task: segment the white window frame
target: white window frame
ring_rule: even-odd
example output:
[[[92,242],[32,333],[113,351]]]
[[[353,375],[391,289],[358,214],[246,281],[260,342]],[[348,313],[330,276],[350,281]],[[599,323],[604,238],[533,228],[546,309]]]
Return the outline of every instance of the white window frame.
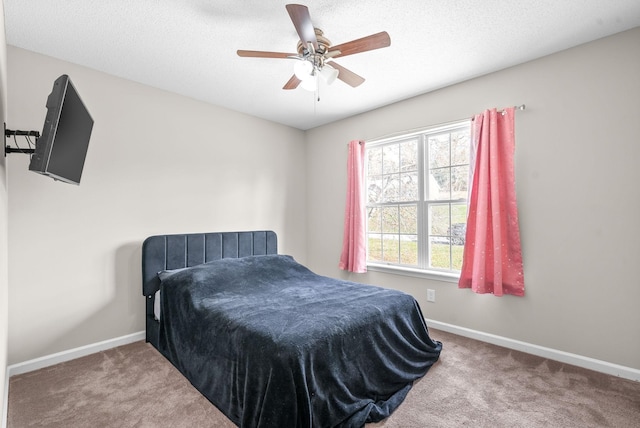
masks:
[[[423,248],[429,245],[428,207],[433,204],[444,203],[467,202],[467,199],[432,201],[426,199],[428,182],[425,178],[429,163],[427,146],[426,141],[429,136],[453,131],[465,127],[470,130],[472,120],[461,120],[457,121],[397,134],[393,136],[379,139],[370,140],[366,142],[366,148],[369,149],[399,142],[419,136],[418,151],[419,194],[418,207],[418,235],[419,245]],[[447,269],[440,269],[427,267],[423,268],[390,263],[374,262],[367,259],[367,267],[368,271],[374,271],[457,283],[460,276],[460,271]],[[418,266],[428,266],[428,251],[421,251],[419,255]],[[369,235],[368,217],[367,219],[366,234]],[[367,258],[370,253],[367,248]],[[369,206],[368,199],[365,205]],[[368,172],[366,175],[368,185]],[[367,246],[369,241],[367,237]]]

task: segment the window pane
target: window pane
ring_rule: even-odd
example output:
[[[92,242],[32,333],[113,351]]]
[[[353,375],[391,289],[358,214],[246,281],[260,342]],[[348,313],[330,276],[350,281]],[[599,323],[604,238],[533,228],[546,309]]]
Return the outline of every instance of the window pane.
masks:
[[[418,175],[416,171],[411,173],[405,173],[401,174],[401,184],[399,197],[398,201],[404,202],[415,201],[418,199]]]
[[[467,129],[460,131],[451,133],[451,165],[463,165],[469,163],[470,149],[470,131],[467,127]]]
[[[395,263],[399,263],[399,244],[398,235],[383,235],[382,245],[383,249],[383,258],[385,262]]]
[[[399,144],[391,144],[383,146],[383,173],[394,173],[399,172]]]
[[[452,248],[452,256],[451,269],[461,270],[462,266],[463,258],[464,245],[453,245]]]
[[[467,217],[467,210],[468,208],[466,202],[460,203],[451,204],[451,211],[452,223],[456,224],[457,223],[461,223],[466,225]]]
[[[381,235],[377,234],[368,234],[368,260],[382,262],[382,239]]]
[[[367,171],[369,176],[378,176],[382,174],[382,147],[375,147],[370,149],[368,147],[366,152],[367,160]]]
[[[369,176],[367,186],[367,200],[371,203],[378,203],[382,202],[383,194],[383,177],[378,175],[376,176]]]
[[[400,174],[390,174],[383,176],[383,197],[382,195],[383,202],[398,202],[400,199]]]
[[[418,239],[417,235],[402,235],[402,239],[400,241],[400,263],[407,265],[412,265],[416,266],[418,257],[418,250],[417,245]]]
[[[367,208],[368,215],[367,222],[368,232],[382,232],[381,218],[381,210],[378,208]]]
[[[437,198],[430,198],[433,200],[450,200],[450,178],[451,168],[442,168],[440,169],[431,170],[430,173],[435,180],[438,186],[438,193]]]
[[[465,243],[466,233],[467,207],[466,203],[464,204],[452,204],[451,208],[452,222],[449,232],[451,243],[454,247],[457,246],[463,247]]]
[[[450,239],[451,244],[454,245],[463,246],[465,242],[466,230],[466,223],[453,223],[449,231]]]
[[[429,167],[431,169],[435,168],[446,167],[450,165],[449,135],[448,133],[428,137],[428,145]]]
[[[448,237],[449,224],[450,218],[450,209],[449,204],[443,204],[441,205],[431,205],[429,208],[429,213],[430,235],[433,237],[439,237],[444,238]],[[441,239],[440,242],[448,242],[448,239],[444,240]]]
[[[413,235],[417,234],[417,205],[412,205],[408,206],[399,206],[399,233],[404,234],[409,234]]]
[[[398,234],[399,230],[398,208],[394,206],[395,207],[382,207],[382,232],[386,234]]]
[[[454,199],[461,199],[466,198],[468,193],[469,169],[468,165],[463,166],[453,167],[451,170],[451,189],[452,193],[451,198]]]
[[[450,260],[450,248],[449,244],[440,242],[438,238],[430,237],[430,267],[436,268],[449,269],[451,265]]]
[[[400,152],[401,170],[405,172],[413,171],[417,171],[418,167],[418,140],[410,140],[412,141],[407,141],[400,144]]]
[[[441,200],[440,186],[438,182],[434,176],[430,171],[429,173],[428,192],[427,199],[430,200]]]

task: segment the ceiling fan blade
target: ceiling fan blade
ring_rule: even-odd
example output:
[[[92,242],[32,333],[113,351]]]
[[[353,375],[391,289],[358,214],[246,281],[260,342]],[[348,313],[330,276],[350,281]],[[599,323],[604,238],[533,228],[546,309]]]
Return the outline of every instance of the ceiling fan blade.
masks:
[[[331,57],[336,58],[377,49],[390,46],[390,38],[387,32],[383,31],[372,35],[334,46],[329,47],[329,53],[335,51],[339,51],[339,53]]]
[[[301,40],[305,46],[310,42],[316,51],[318,47],[317,40],[314,27],[311,21],[310,15],[307,6],[296,4],[287,4],[286,8]]]
[[[299,55],[291,53],[273,52],[263,51],[241,50],[237,50],[237,54],[241,57],[267,58],[289,58],[293,56],[296,57]]]
[[[298,87],[298,86],[301,82],[300,78],[299,80],[294,74],[284,86],[283,89],[288,90],[294,89]]]
[[[362,84],[365,80],[364,78],[345,68],[341,66],[334,61],[331,61],[328,65],[338,70],[339,73],[337,77],[339,79],[351,86],[356,87]]]

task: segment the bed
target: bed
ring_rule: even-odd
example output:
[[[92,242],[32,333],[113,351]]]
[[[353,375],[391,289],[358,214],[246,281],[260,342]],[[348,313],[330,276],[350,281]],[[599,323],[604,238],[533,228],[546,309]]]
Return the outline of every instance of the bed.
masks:
[[[443,344],[431,339],[418,303],[411,296],[398,291],[320,276],[312,272],[289,256],[277,254],[277,235],[271,231],[232,232],[151,236],[144,241],[142,254],[143,292],[146,297],[146,339],[156,348],[210,401],[239,427],[360,427],[386,418],[400,405],[415,380],[420,379],[439,358]]]

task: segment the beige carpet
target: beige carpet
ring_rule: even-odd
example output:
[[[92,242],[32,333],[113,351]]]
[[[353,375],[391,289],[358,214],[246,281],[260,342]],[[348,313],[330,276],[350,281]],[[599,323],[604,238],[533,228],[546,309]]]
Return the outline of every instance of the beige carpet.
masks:
[[[601,374],[439,331],[432,330],[432,336],[445,344],[440,360],[423,379],[416,382],[405,401],[389,419],[376,424],[369,424],[366,428],[485,427],[640,427],[640,383]],[[11,377],[9,391],[8,428],[45,427],[190,427],[231,427],[235,426],[193,388],[184,377],[150,345],[138,342],[29,373]]]

